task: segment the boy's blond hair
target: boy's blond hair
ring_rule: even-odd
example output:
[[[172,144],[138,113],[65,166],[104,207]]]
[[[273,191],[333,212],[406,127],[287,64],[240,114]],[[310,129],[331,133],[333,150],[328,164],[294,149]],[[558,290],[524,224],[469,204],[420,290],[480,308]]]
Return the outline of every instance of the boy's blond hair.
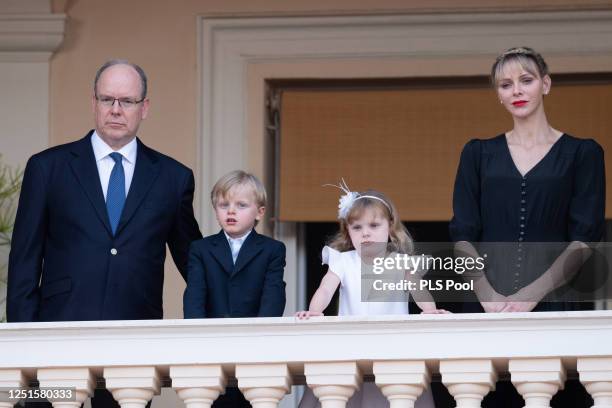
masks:
[[[261,181],[258,178],[251,174],[241,170],[235,170],[221,177],[215,184],[211,192],[211,203],[215,208],[219,197],[225,198],[231,189],[237,186],[246,186],[250,187],[255,197],[255,200],[258,207],[266,207],[267,197],[265,188]]]

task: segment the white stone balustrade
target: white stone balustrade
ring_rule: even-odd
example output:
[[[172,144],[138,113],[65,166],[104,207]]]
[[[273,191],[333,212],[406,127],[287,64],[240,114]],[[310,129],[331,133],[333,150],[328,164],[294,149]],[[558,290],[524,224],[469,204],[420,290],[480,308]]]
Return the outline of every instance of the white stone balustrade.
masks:
[[[579,358],[577,362],[577,368],[579,375],[581,381],[594,400],[594,404],[592,408],[612,408],[612,357],[588,357],[586,358]]]
[[[304,363],[304,370],[307,384],[321,403],[321,408],[344,408],[348,400],[358,388],[361,383],[361,374],[356,362],[329,362],[325,363]]]
[[[523,397],[525,401],[525,408],[543,408],[550,407],[550,402],[552,398],[559,390],[563,388],[566,378],[565,370],[560,358],[544,359],[533,359],[514,359],[509,361],[509,369],[511,376],[511,380],[517,390]]]
[[[9,392],[10,389],[19,389],[23,387],[26,383],[26,379],[21,370],[19,369],[0,369],[0,408],[12,408],[15,402],[10,400],[11,396]]]
[[[219,395],[224,392],[227,382],[227,377],[221,365],[197,365],[175,366],[170,367],[170,375],[173,387],[176,391],[178,396],[185,404],[187,408],[209,408]]]
[[[279,402],[288,391],[291,385],[290,373],[286,364],[241,364],[236,366],[236,375],[239,387],[245,397],[251,404],[253,408],[276,408]]]
[[[368,375],[374,374],[375,382],[394,408],[412,408],[416,399],[429,384],[430,374],[438,372],[460,408],[480,407],[482,399],[494,386],[499,371],[509,371],[513,383],[526,400],[526,407],[548,407],[552,397],[563,385],[566,372],[576,372],[595,402],[594,408],[612,408],[612,311],[538,313],[391,316],[371,317],[324,317],[301,321],[291,318],[84,322],[32,323],[0,324],[0,408],[11,408],[16,401],[7,401],[7,390],[26,386],[30,380],[38,380],[41,387],[72,387],[78,392],[75,401],[53,401],[55,408],[76,407],[91,394],[95,378],[104,378],[107,387],[123,408],[143,408],[160,389],[161,380],[169,381],[187,408],[208,408],[235,376],[239,387],[256,408],[275,408],[294,382],[306,381],[325,408],[342,408]]]
[[[51,400],[54,408],[79,408],[88,397],[93,395],[93,391],[95,387],[95,381],[89,368],[44,368],[37,371],[37,377],[40,388],[75,388],[75,394],[73,402],[60,399],[56,400]]]
[[[144,408],[154,395],[160,393],[160,377],[156,368],[152,366],[136,366],[134,367],[108,367],[104,368],[104,377],[106,381],[106,387],[112,394],[115,399],[122,408]]]
[[[413,408],[416,400],[429,385],[430,381],[430,376],[429,371],[424,361],[378,361],[373,363],[373,372],[377,385],[390,402],[390,408]]]
[[[440,372],[442,376],[442,381],[447,388],[449,392],[455,399],[457,404],[457,408],[473,408],[480,407],[482,399],[492,390],[494,389],[497,378],[493,365],[493,361],[489,359],[464,359],[460,360],[445,360],[440,362]]]

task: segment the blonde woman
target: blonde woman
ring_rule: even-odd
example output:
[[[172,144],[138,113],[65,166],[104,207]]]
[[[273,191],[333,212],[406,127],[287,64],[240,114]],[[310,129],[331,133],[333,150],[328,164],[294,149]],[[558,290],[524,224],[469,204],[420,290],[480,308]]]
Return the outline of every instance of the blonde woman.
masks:
[[[491,139],[474,139],[467,143],[462,153],[455,183],[453,202],[454,215],[450,225],[450,236],[463,251],[474,254],[485,247],[496,252],[494,257],[489,251],[484,277],[476,281],[475,292],[485,312],[516,312],[583,309],[588,303],[568,302],[557,295],[570,289],[572,281],[591,252],[587,243],[601,241],[604,229],[605,189],[604,156],[601,146],[593,139],[579,139],[553,127],[549,122],[545,110],[545,97],[551,92],[552,84],[547,65],[542,56],[529,47],[510,48],[500,55],[492,66],[491,81],[499,101],[512,117],[513,128]],[[564,391],[551,401],[553,407],[588,407],[590,398],[578,381],[568,381]],[[496,392],[484,399],[483,407],[521,407],[523,401],[509,382],[499,382]],[[465,304],[464,311],[478,311],[474,304]]]

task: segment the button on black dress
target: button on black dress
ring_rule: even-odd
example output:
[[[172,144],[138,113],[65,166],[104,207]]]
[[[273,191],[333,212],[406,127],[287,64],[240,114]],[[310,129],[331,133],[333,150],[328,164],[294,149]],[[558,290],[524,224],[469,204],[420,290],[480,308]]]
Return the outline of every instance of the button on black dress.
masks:
[[[467,143],[462,153],[455,183],[453,202],[454,216],[450,224],[450,236],[453,241],[468,241],[474,243],[513,243],[503,245],[503,256],[489,257],[486,274],[495,290],[504,295],[510,295],[539,277],[562,251],[565,246],[558,244],[545,245],[529,243],[565,243],[573,241],[592,242],[600,241],[604,232],[605,187],[604,154],[599,144],[592,139],[579,139],[563,133],[546,155],[524,176],[520,174],[512,159],[505,134],[490,139],[482,140],[474,139]],[[553,309],[569,309],[558,302]],[[557,252],[543,249],[550,246],[560,248]],[[536,310],[552,310],[540,304]]]

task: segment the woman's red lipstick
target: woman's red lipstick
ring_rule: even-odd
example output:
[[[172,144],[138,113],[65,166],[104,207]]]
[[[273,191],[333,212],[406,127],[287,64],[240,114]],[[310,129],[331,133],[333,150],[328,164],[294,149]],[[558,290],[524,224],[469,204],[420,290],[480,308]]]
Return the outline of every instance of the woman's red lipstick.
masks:
[[[516,107],[520,107],[524,106],[527,102],[528,101],[520,100],[518,101],[512,102],[512,105]]]

